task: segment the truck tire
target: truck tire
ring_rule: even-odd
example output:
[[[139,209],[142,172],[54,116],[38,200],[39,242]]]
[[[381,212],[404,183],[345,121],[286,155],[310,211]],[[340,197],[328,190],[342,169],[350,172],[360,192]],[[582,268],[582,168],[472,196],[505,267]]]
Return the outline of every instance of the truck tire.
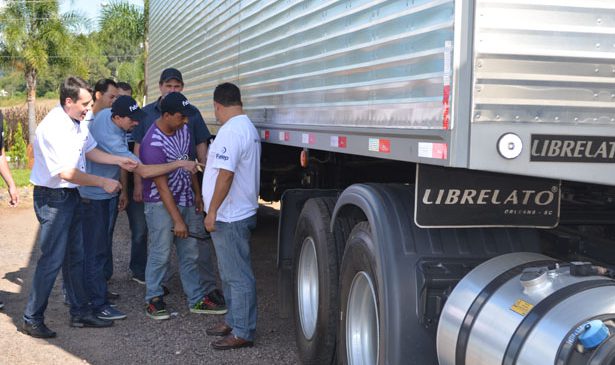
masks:
[[[341,296],[340,294],[341,320],[338,335],[338,362],[345,365],[370,364],[378,364],[382,357],[380,353],[380,332],[382,332],[379,309],[378,286],[376,274],[376,260],[372,250],[374,246],[368,222],[361,222],[355,226],[351,233],[347,243],[341,267],[340,282]]]
[[[309,199],[304,205],[298,220],[294,241],[293,281],[294,285],[293,297],[295,316],[296,340],[299,356],[303,364],[332,364],[335,360],[335,352],[338,318],[339,301],[338,280],[340,255],[343,244],[339,234],[333,234],[330,230],[331,214],[335,205],[335,198],[325,197]]]

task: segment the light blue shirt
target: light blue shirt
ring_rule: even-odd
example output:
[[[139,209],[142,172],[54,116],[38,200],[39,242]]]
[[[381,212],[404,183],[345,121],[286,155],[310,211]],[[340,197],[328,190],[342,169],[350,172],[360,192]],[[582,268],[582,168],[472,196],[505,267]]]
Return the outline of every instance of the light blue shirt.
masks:
[[[88,125],[90,133],[98,143],[97,147],[103,151],[117,156],[128,157],[134,160],[139,161],[137,157],[129,151],[124,130],[117,126],[111,119],[111,109],[107,108],[100,111]],[[116,165],[101,164],[87,160],[86,173],[113,179],[119,180],[120,174],[120,167]],[[98,200],[110,199],[118,195],[118,193],[109,194],[100,187],[88,186],[79,187],[80,196],[84,198]]]

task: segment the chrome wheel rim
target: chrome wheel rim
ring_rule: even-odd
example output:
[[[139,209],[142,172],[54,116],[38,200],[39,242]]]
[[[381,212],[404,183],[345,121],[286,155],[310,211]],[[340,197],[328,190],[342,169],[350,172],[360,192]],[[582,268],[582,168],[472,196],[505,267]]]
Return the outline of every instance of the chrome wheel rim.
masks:
[[[319,287],[318,270],[318,264],[315,243],[312,237],[306,237],[303,242],[298,265],[297,289],[299,316],[301,323],[301,327],[304,337],[309,340],[312,338],[315,332],[318,315]]]
[[[376,297],[374,286],[372,281],[368,274],[364,272],[358,272],[353,279],[348,299],[346,317],[346,339],[348,363],[352,365],[372,365],[376,363],[378,357],[379,345],[378,341],[379,325]]]

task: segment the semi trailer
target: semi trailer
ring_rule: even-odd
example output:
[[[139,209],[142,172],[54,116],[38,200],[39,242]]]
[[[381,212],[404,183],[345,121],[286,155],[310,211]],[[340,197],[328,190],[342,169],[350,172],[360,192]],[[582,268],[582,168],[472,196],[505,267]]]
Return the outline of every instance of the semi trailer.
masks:
[[[149,90],[154,95],[160,72],[169,66],[182,70],[187,98],[200,109],[212,134],[219,128],[213,113],[212,94],[217,83],[232,82],[240,87],[246,112],[261,134],[262,149],[260,198],[280,202],[277,262],[280,314],[295,321],[298,356],[304,364],[611,364],[615,358],[615,284],[612,273],[615,255],[615,2],[608,0],[154,0],[150,1],[147,70]]]

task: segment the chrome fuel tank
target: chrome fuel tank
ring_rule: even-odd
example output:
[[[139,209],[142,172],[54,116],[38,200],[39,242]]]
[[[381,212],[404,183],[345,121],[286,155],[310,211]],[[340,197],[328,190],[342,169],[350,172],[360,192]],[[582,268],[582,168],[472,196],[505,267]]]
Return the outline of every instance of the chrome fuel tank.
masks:
[[[597,356],[608,357],[613,351],[612,338],[615,333],[612,320],[615,316],[615,281],[609,278],[581,273],[579,263],[568,264],[562,263],[543,255],[532,253],[513,253],[496,257],[478,266],[460,281],[445,304],[438,326],[437,345],[439,365],[479,365],[594,364]],[[592,324],[600,328],[591,329]],[[594,332],[598,333],[597,337],[592,337]],[[590,339],[585,341],[584,336]]]

